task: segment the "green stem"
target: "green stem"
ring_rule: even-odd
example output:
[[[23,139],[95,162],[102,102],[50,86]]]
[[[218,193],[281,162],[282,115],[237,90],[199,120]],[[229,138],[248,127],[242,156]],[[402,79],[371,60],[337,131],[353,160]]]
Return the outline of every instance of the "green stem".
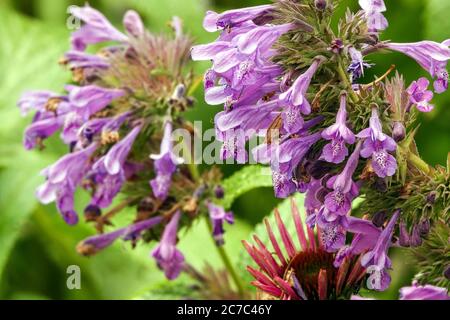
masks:
[[[340,59],[339,61],[337,69],[337,70],[342,82],[343,82],[348,89],[351,100],[355,103],[357,103],[359,102],[359,98],[353,89],[351,82],[347,74],[342,66],[342,62]]]
[[[235,284],[239,294],[243,298],[244,296],[244,287],[241,280],[232,264],[230,259],[227,254],[223,246],[214,245],[217,249],[219,255],[225,267],[230,275],[232,279]],[[196,183],[201,183],[201,176],[197,165],[193,163],[187,163],[188,169],[192,177]],[[213,227],[210,220],[208,216],[205,215],[205,217],[209,230],[210,235],[213,237]],[[213,239],[214,243],[216,241]]]
[[[430,166],[423,160],[418,156],[415,154],[411,152],[409,152],[408,156],[408,160],[413,164],[420,170],[426,174],[429,174],[430,172]]]
[[[224,265],[231,277],[238,291],[240,297],[244,298],[244,285],[243,285],[241,280],[232,264],[230,259],[223,246],[220,246],[216,245],[217,250],[220,257]],[[210,220],[209,217],[206,217],[207,224],[211,235],[213,234],[213,228]]]

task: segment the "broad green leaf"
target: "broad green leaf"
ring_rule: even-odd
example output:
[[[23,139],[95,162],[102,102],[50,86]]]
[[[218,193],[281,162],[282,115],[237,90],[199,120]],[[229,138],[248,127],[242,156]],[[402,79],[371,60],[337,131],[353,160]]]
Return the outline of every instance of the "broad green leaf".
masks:
[[[227,209],[229,209],[233,203],[238,197],[251,190],[258,188],[264,187],[268,187],[272,186],[272,178],[270,168],[257,165],[251,165],[244,168],[234,174],[230,177],[223,181],[222,185],[225,191],[225,198],[221,201],[221,205]]]

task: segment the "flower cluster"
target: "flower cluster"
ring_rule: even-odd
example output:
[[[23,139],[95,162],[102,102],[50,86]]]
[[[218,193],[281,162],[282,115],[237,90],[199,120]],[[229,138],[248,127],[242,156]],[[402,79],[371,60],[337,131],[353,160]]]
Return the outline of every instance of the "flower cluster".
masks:
[[[186,94],[192,82],[192,74],[184,72],[189,56],[191,41],[182,31],[180,19],[176,18],[171,22],[176,37],[157,36],[146,30],[138,14],[128,10],[123,19],[124,33],[115,28],[101,13],[89,6],[71,8],[71,14],[82,21],[83,25],[71,35],[71,50],[65,54],[61,63],[73,72],[73,83],[65,86],[64,94],[42,91],[24,93],[18,104],[23,114],[35,111],[32,123],[25,131],[24,145],[26,149],[44,148],[43,141],[58,132],[69,152],[58,161],[41,172],[47,181],[37,189],[37,197],[44,205],[55,201],[58,210],[66,222],[73,226],[80,220],[75,207],[75,193],[78,188],[85,189],[91,197],[84,210],[86,221],[95,223],[100,235],[88,238],[79,244],[78,251],[85,255],[92,255],[110,245],[117,239],[131,240],[135,244],[138,239],[157,240],[162,232],[160,243],[152,254],[169,279],[177,277],[184,265],[184,255],[176,249],[178,228],[186,225],[201,212],[207,212],[210,207],[212,217],[218,221],[223,218],[216,213],[221,208],[203,204],[213,196],[213,191],[203,188],[207,183],[214,187],[214,181],[205,181],[182,168],[185,160],[174,152],[172,133],[175,126],[182,127],[189,124],[180,115],[194,103]],[[105,226],[110,225],[112,217],[127,206],[136,206],[137,218],[131,225],[105,234]],[[90,45],[106,43],[112,43],[94,54],[87,50]],[[219,239],[224,233],[217,221],[214,235]],[[118,193],[125,195],[125,200],[117,204]],[[232,213],[227,213],[226,220],[232,223]],[[117,205],[105,214],[101,211]],[[173,192],[173,187],[184,192]]]
[[[391,264],[388,254],[390,246],[399,244],[395,237],[403,212],[399,194],[393,196],[392,205],[385,205],[385,215],[378,222],[359,217],[353,213],[354,200],[361,196],[373,197],[381,203],[382,195],[390,185],[404,185],[406,179],[413,177],[410,172],[418,169],[424,180],[429,168],[424,166],[412,144],[414,137],[412,133],[416,110],[427,112],[432,111],[433,92],[428,90],[429,82],[426,78],[419,79],[406,89],[400,77],[384,81],[389,75],[390,69],[384,76],[369,84],[356,83],[371,65],[365,61],[365,56],[383,49],[401,52],[413,58],[435,78],[434,88],[437,94],[444,92],[448,86],[447,62],[450,58],[449,40],[440,44],[429,41],[405,44],[379,41],[379,33],[389,25],[382,13],[387,10],[383,0],[360,0],[360,4],[363,10],[340,21],[338,34],[327,28],[333,16],[335,5],[325,1],[306,1],[309,5],[300,4],[295,1],[282,1],[269,5],[233,10],[222,13],[208,12],[203,23],[206,30],[220,32],[218,39],[212,43],[193,47],[191,53],[193,60],[212,60],[213,66],[205,75],[205,100],[210,105],[224,104],[224,110],[216,115],[215,124],[218,140],[223,141],[222,156],[242,162],[247,160],[246,143],[255,136],[264,136],[266,140],[251,151],[252,155],[258,162],[271,165],[275,195],[284,199],[296,192],[306,193],[305,208],[308,216],[306,222],[312,230],[317,226],[322,250],[335,254],[334,267],[339,267],[344,259],[362,254],[361,265],[370,275],[368,285],[370,289],[385,290],[390,284],[389,271]],[[295,280],[283,279],[286,270],[271,258],[261,242],[258,248],[246,247],[266,275],[257,270],[250,270],[257,280],[256,287],[276,297],[305,298]],[[347,234],[352,234],[352,242],[346,245]],[[289,253],[292,247],[287,240],[285,244]],[[377,212],[371,210],[365,213],[375,216]],[[282,266],[286,259],[279,255]],[[295,259],[292,251],[288,258]]]

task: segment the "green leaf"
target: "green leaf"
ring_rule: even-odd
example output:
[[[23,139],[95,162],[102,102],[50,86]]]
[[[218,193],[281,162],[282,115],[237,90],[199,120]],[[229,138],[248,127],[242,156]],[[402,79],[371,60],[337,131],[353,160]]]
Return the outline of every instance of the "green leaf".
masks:
[[[450,12],[450,1],[434,0],[427,0],[426,3],[426,9],[424,15],[425,15],[426,33],[427,37],[434,41],[442,41],[449,38],[448,30],[450,29],[450,19],[448,19],[448,12]]]
[[[272,177],[270,168],[257,165],[253,165],[251,166],[247,166],[242,169],[227,179],[223,181],[222,185],[225,191],[225,198],[221,200],[220,204],[225,208],[229,209],[235,200],[240,196],[249,191],[257,188],[266,187],[272,187]]]
[[[36,204],[34,196],[36,186],[40,183],[42,179],[38,173],[45,165],[49,160],[38,156],[36,154],[30,153],[27,157],[26,165],[19,161],[0,172],[0,267],[0,277],[11,250],[20,233],[24,222],[28,219]],[[22,158],[24,158],[24,152],[22,152]]]
[[[54,88],[60,86],[66,76],[60,69],[57,63],[58,57],[63,54],[63,49],[66,45],[61,35],[65,34],[65,29],[49,28],[41,24],[18,15],[3,5],[0,6],[0,68],[5,76],[0,77],[0,116],[3,120],[0,129],[0,167],[5,168],[0,174],[0,248],[0,275],[24,222],[35,207],[34,189],[42,179],[39,175],[40,170],[52,160],[52,156],[39,156],[35,153],[27,153],[22,149],[21,144],[23,127],[28,120],[22,118],[18,109],[15,105],[22,91],[34,88]]]
[[[63,54],[68,45],[67,31],[63,28],[49,27],[40,23],[23,17],[1,5],[0,6],[0,50],[0,68],[5,76],[0,77],[0,117],[9,121],[3,121],[0,127],[0,137],[3,143],[17,143],[21,141],[23,127],[29,120],[22,118],[16,104],[22,92],[36,89],[61,90],[63,82],[68,78],[68,74],[62,70],[58,64],[58,60]]]
[[[299,248],[299,244],[297,242],[297,234],[292,216],[291,205],[291,200],[290,198],[283,201],[277,208],[283,221],[297,248]],[[242,246],[240,252],[237,268],[241,276],[249,286],[249,291],[251,288],[250,283],[253,279],[246,269],[248,265],[255,267],[255,264],[248,253]],[[269,248],[271,248],[271,244],[264,222],[259,223],[261,224],[256,225],[251,235],[247,240],[250,243],[254,243],[253,235],[255,235]],[[300,194],[296,194],[293,198],[299,210],[303,222],[306,221],[305,211],[303,209],[304,195]],[[275,236],[278,242],[281,243],[281,237],[277,230],[274,214],[275,210],[270,214],[267,218],[274,231]],[[306,231],[306,225],[305,227],[305,233]]]

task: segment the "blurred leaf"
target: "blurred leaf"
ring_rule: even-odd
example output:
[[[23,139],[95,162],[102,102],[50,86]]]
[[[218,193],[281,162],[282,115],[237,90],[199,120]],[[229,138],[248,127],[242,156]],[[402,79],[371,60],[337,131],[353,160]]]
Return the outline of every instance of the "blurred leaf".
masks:
[[[426,3],[425,17],[426,23],[426,33],[428,37],[434,41],[442,41],[450,38],[449,29],[450,31],[450,19],[448,19],[448,14],[450,11],[450,1],[434,0],[427,0]]]
[[[142,243],[133,250],[128,243],[119,241],[92,257],[88,258],[81,256],[75,250],[77,244],[84,239],[94,234],[94,230],[91,226],[84,224],[72,227],[65,224],[52,205],[45,208],[41,206],[34,216],[34,220],[38,227],[41,240],[45,245],[45,249],[59,266],[60,272],[65,280],[66,268],[71,265],[78,265],[81,270],[81,290],[67,290],[65,282],[59,283],[60,287],[66,288],[66,298],[77,299],[128,299],[132,297],[138,292],[145,290],[153,283],[162,281],[164,278],[162,274],[157,268],[154,261],[149,255],[151,247]]]
[[[44,167],[46,162],[44,158],[38,157],[34,154],[28,156],[26,167],[19,162],[10,165],[7,169],[0,171],[0,265],[0,277],[11,250],[18,236],[23,225],[36,205],[36,201],[34,198],[35,189],[42,178],[37,173]]]
[[[2,40],[0,44],[0,68],[5,75],[0,78],[0,117],[8,121],[2,121],[0,128],[0,138],[2,142],[0,166],[8,166],[0,175],[0,248],[0,275],[10,251],[24,222],[35,207],[34,190],[41,179],[38,174],[42,168],[46,166],[50,158],[39,157],[33,153],[26,153],[17,146],[21,141],[23,121],[18,110],[15,105],[20,94],[24,89],[41,86],[48,87],[54,87],[63,81],[56,62],[58,57],[62,52],[60,37],[63,33],[54,28],[50,29],[12,12],[4,6],[0,4],[0,36]]]
[[[188,299],[190,300],[196,298],[194,291],[191,287],[195,285],[195,282],[191,280],[187,279],[184,276],[174,281],[165,281],[158,283],[153,286],[144,294],[133,299],[136,300],[184,300]]]
[[[291,203],[291,199],[289,198],[280,203],[280,204],[277,208],[283,221],[297,248],[299,248],[299,244],[297,243],[297,233],[295,227],[294,221],[292,218]],[[255,264],[252,259],[243,246],[241,246],[237,268],[245,282],[251,288],[250,283],[253,279],[246,269],[248,265],[255,267]],[[261,224],[256,225],[251,235],[247,240],[250,243],[254,243],[253,235],[255,235],[269,248],[271,248],[271,244],[264,222],[259,223]],[[299,210],[303,222],[306,221],[305,211],[303,209],[304,195],[297,193],[293,198]],[[275,210],[267,217],[275,236],[278,242],[282,243],[281,237],[276,226],[274,214]],[[280,246],[283,251],[283,247],[281,244]],[[305,233],[306,231],[306,225],[305,227]]]
[[[25,121],[21,117],[16,103],[23,91],[37,89],[60,90],[64,82],[67,78],[67,74],[61,70],[57,63],[59,58],[67,47],[67,32],[63,29],[49,27],[21,16],[0,5],[0,48],[0,68],[5,75],[0,78],[0,117],[9,121],[3,121],[0,130],[0,138],[6,143],[20,142],[23,128]]]
[[[203,30],[202,23],[204,15],[210,6],[208,0],[191,0],[187,1],[171,0],[166,0],[162,1],[158,0],[148,0],[144,1],[140,0],[128,0],[128,3],[135,7],[138,11],[146,17],[149,29],[153,31],[164,31],[168,29],[164,27],[171,21],[173,16],[179,16],[183,21],[185,31],[197,37],[202,37],[209,36],[207,32]]]
[[[185,234],[180,236],[179,248],[185,255],[186,261],[198,269],[203,269],[206,262],[216,267],[223,266],[219,255],[217,251],[215,243],[207,225],[205,219],[201,219],[189,230]],[[235,253],[239,251],[242,245],[240,240],[247,238],[251,230],[251,226],[241,220],[237,219],[234,224],[225,226],[226,231],[225,236],[225,243],[224,247],[231,259],[233,263],[237,263],[239,258]]]
[[[249,165],[234,174],[230,177],[223,181],[222,185],[225,191],[225,198],[221,200],[220,204],[227,209],[229,209],[233,203],[238,197],[251,190],[258,188],[264,187],[268,187],[272,186],[272,178],[270,168],[265,167],[257,165]]]

